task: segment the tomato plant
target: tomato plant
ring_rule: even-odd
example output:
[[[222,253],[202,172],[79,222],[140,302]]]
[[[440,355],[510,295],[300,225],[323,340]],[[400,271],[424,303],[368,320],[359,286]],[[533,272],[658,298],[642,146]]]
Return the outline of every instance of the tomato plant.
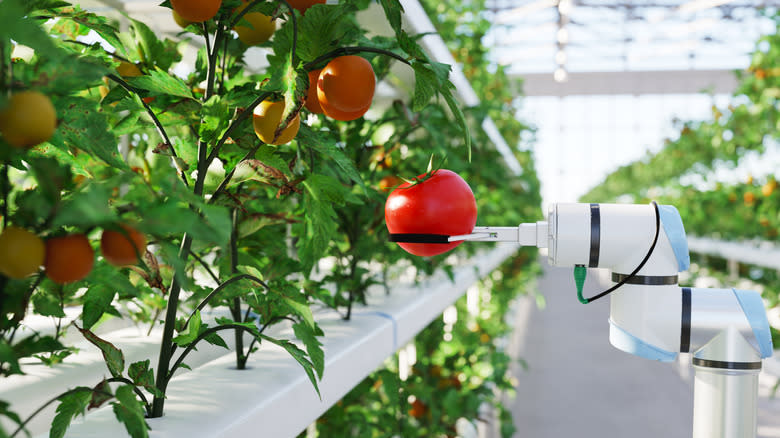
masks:
[[[469,185],[458,174],[446,169],[440,169],[417,177],[419,182],[401,184],[388,196],[385,206],[385,218],[389,234],[426,234],[452,236],[471,233],[477,221],[477,205]],[[448,243],[398,243],[402,248],[412,254],[420,256],[434,256],[456,248],[463,241]]]
[[[73,353],[63,334],[74,329],[103,353],[111,378],[110,385],[97,375],[94,384],[51,396],[59,405],[51,433],[61,435],[75,416],[111,400],[117,416],[134,438],[148,434],[144,418],[163,416],[167,387],[203,341],[226,348],[225,333],[232,334],[237,369],[245,369],[251,353],[272,343],[282,348],[302,366],[316,391],[324,370],[321,335],[310,306],[325,306],[350,315],[353,304],[363,302],[369,286],[388,281],[388,267],[408,259],[421,276],[447,264],[446,258],[415,259],[388,241],[381,210],[387,193],[379,189],[380,180],[398,174],[418,174],[432,153],[448,157],[448,167],[464,175],[484,205],[497,190],[515,190],[503,184],[508,173],[492,146],[473,145],[493,166],[471,166],[467,158],[473,142],[469,127],[480,119],[481,110],[463,110],[455,99],[448,66],[433,61],[402,27],[400,2],[380,2],[393,35],[375,37],[361,28],[355,14],[369,5],[365,0],[348,0],[335,5],[291,2],[223,0],[165,1],[184,31],[170,40],[140,21],[128,17],[126,31],[107,18],[57,0],[0,1],[0,107],[5,108],[15,95],[33,90],[47,96],[55,109],[50,136],[16,148],[4,130],[0,138],[0,210],[4,227],[22,227],[47,242],[43,268],[21,278],[0,275],[0,348],[15,354],[0,357],[2,375],[24,373],[24,361],[34,357],[55,367]],[[99,321],[118,315],[148,327],[162,327],[156,367],[149,358],[128,356],[92,331]],[[337,82],[327,96],[339,105],[337,118],[316,114],[303,121],[299,116],[312,84],[318,85],[321,70],[342,56],[362,66],[355,80],[370,87],[351,89]],[[266,44],[268,65],[257,71],[246,65],[248,45],[234,29],[250,24],[253,12],[276,18],[274,37]],[[390,68],[399,63],[417,76],[412,96],[373,106],[373,85],[390,79]],[[521,215],[534,215],[538,209],[538,186],[529,154],[517,151],[525,169],[521,186],[528,198]],[[27,314],[52,317],[54,334],[19,339],[16,329]],[[192,70],[183,74],[177,68],[184,45],[199,48]],[[207,307],[224,307],[230,317],[212,321],[200,316]],[[29,45],[35,53],[30,59],[12,57],[12,42]],[[270,336],[268,329],[284,321],[292,326],[290,338]],[[324,275],[315,269],[324,259],[337,260],[336,266]],[[63,324],[67,307],[81,311],[73,325]],[[22,419],[10,404],[0,403],[0,415]],[[488,205],[479,206],[488,219],[506,218]],[[116,224],[132,223],[136,233]],[[99,243],[101,258],[91,249]]]

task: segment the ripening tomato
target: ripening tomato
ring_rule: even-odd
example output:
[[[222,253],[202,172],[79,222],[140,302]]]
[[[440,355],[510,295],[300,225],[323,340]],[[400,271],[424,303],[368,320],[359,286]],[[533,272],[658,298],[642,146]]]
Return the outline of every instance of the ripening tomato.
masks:
[[[297,10],[303,15],[307,9],[316,4],[325,4],[327,0],[288,0],[288,2],[293,8]]]
[[[272,17],[266,15],[259,12],[248,12],[241,18],[248,22],[251,26],[237,25],[233,28],[237,33],[240,40],[248,46],[253,46],[268,41],[276,30],[276,24]],[[249,4],[245,3],[236,9],[236,14],[244,10]]]
[[[317,83],[321,69],[316,69],[308,72],[309,86],[307,90],[307,94],[305,102],[305,107],[311,112],[315,114],[321,114],[323,111],[318,99],[317,92]]]
[[[70,283],[84,279],[91,271],[94,265],[94,251],[87,238],[84,234],[74,234],[58,237],[49,238],[45,243],[45,260],[44,265],[47,277],[57,284],[63,284]]]
[[[346,55],[333,58],[320,72],[317,82],[317,96],[324,113],[329,117],[344,121],[353,120],[362,116],[370,107],[375,91],[376,79],[371,63],[362,57],[354,55]]]
[[[117,230],[104,230],[101,236],[100,246],[103,257],[110,264],[120,267],[138,264],[139,256],[143,256],[146,246],[146,237],[141,233],[129,226],[123,224],[119,226],[126,232],[124,233]]]
[[[288,143],[297,135],[300,125],[300,118],[298,113],[282,130],[278,137],[274,138],[277,128],[281,125],[284,108],[284,101],[275,101],[265,100],[254,109],[253,122],[255,133],[263,142],[273,145],[280,145]]]
[[[206,21],[212,18],[216,15],[220,8],[222,0],[171,0],[170,3],[173,10],[183,19],[192,22],[201,22]]]
[[[468,184],[457,173],[444,169],[439,169],[422,182],[412,185],[405,183],[400,186],[389,195],[385,205],[385,218],[388,231],[392,234],[403,234],[407,233],[422,234],[455,235],[472,233],[477,219],[477,208],[475,198]],[[458,246],[461,242],[450,243],[398,243],[402,248],[413,255],[424,256],[432,256],[446,252]]]
[[[43,241],[35,234],[25,229],[14,226],[7,226],[0,235],[0,273],[10,278],[17,279],[23,278],[38,271],[44,261],[45,253],[45,247]]]
[[[50,139],[57,128],[57,118],[56,111],[50,99],[45,95],[36,91],[29,90],[15,93],[9,98],[6,108],[0,108],[0,132],[7,143],[16,148],[30,148]]]

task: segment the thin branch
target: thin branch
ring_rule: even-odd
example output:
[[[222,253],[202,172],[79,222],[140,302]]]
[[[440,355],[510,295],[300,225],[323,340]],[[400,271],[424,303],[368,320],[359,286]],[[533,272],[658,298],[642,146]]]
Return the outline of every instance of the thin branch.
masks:
[[[114,377],[105,381],[111,383],[119,382],[127,384],[133,387],[134,392],[139,396],[143,403],[148,415],[150,416],[152,411],[151,406],[148,401],[145,395],[135,383],[126,378],[122,377]]]
[[[141,97],[137,89],[128,84],[126,81],[113,74],[109,74],[107,77],[117,83],[127,91],[138,96],[147,113],[151,118],[159,134],[170,151],[174,165],[179,172],[180,176],[186,187],[189,187],[189,183],[185,171],[180,167],[177,154],[170,139],[167,134],[164,127],[151,108]]]
[[[180,332],[186,329],[190,321],[194,316],[196,312],[202,310],[209,302],[212,299],[221,292],[228,286],[240,280],[247,279],[259,284],[269,291],[270,289],[267,284],[258,278],[248,274],[241,274],[227,280],[216,288],[205,298],[198,305],[189,316],[180,330]]]
[[[113,52],[108,51],[103,48],[98,43],[98,45],[102,50],[104,52],[115,59],[132,64],[133,62],[130,60]],[[63,42],[76,44],[91,48],[95,46],[97,43],[92,44],[80,41],[68,39],[69,40],[63,40]]]
[[[274,324],[283,320],[288,320],[293,322],[297,322],[294,319],[288,316],[278,316],[280,317],[273,318],[259,330],[259,334],[262,334],[266,329]],[[253,348],[256,342],[258,342],[258,337],[254,337],[252,341],[249,345],[247,349],[247,354],[246,359],[248,359],[249,354],[251,354]]]
[[[184,350],[171,368],[166,377],[166,381],[170,380],[183,361],[190,352],[195,349],[195,346],[202,340],[214,333],[224,330],[228,330],[232,329],[237,330],[243,330],[248,332],[254,336],[256,332],[259,337],[260,333],[256,330],[237,323],[235,324],[225,324],[207,329],[202,333],[192,342]]]
[[[225,190],[232,179],[236,171],[238,164],[228,173],[207,202],[209,204],[211,203]],[[245,161],[251,157],[256,153],[260,146],[260,144],[256,144],[239,162],[239,164],[244,161]]]
[[[211,269],[205,261],[194,252],[191,252],[191,254],[196,261],[206,270],[209,275],[215,282],[215,283],[219,284],[220,281],[218,277]]]
[[[326,53],[307,63],[303,67],[304,71],[309,71],[315,69],[315,67],[325,61],[339,56],[355,54],[364,52],[382,54],[393,58],[408,65],[411,65],[410,60],[398,54],[388,50],[364,46],[350,46],[334,49],[333,51]]]
[[[54,397],[41,406],[19,425],[17,429],[8,438],[13,438],[18,435],[31,420],[52,404],[62,398],[75,393],[88,391],[94,394],[99,394],[108,396],[112,398],[115,396],[108,392],[96,390],[92,388],[84,387],[77,387],[62,393]]]

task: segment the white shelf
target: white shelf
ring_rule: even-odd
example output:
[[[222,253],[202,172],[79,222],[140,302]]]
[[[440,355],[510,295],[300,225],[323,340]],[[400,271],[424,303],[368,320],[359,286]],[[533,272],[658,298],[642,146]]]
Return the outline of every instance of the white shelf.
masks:
[[[771,242],[763,241],[750,241],[738,242],[726,241],[715,239],[689,236],[687,240],[690,252],[701,254],[711,255],[738,262],[776,269],[780,270],[780,247]]]
[[[492,271],[517,250],[518,246],[511,244],[500,244],[493,249],[480,252],[456,268],[453,282],[442,270],[419,284],[400,284],[393,287],[389,295],[380,287],[368,295],[368,305],[355,307],[352,320],[346,322],[334,311],[321,311],[314,315],[324,332],[325,370],[320,386],[322,397],[320,401],[301,367],[282,348],[267,344],[251,355],[244,371],[235,371],[234,353],[226,354],[174,377],[169,386],[164,418],[148,420],[155,438],[256,436],[262,430],[262,436],[275,438],[294,437],[320,416],[365,377],[377,368],[399,348],[403,346],[478,280]],[[115,418],[110,408],[103,408],[73,423],[66,436],[84,438],[127,435],[123,427]],[[289,327],[269,333],[274,336],[292,338]],[[136,359],[125,357],[128,364]]]

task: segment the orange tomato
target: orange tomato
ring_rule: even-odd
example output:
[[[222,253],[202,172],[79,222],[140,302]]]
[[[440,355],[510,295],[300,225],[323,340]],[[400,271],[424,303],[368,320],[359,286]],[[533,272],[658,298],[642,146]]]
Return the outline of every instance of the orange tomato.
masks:
[[[214,17],[218,12],[222,2],[222,0],[171,0],[170,2],[173,9],[181,18],[190,22],[201,22],[206,21]]]
[[[313,71],[308,72],[309,84],[307,91],[307,95],[305,103],[305,107],[311,112],[315,114],[320,114],[324,112],[320,104],[317,94],[317,83],[320,73],[323,69],[311,70]]]
[[[326,106],[347,113],[363,110],[371,103],[375,89],[376,80],[372,66],[366,59],[355,55],[345,55],[333,59],[322,69],[317,82],[317,91],[319,100],[324,110]]]
[[[146,237],[141,233],[129,226],[123,224],[119,226],[126,232],[126,234],[115,230],[104,230],[101,236],[100,246],[103,257],[108,263],[119,267],[131,265],[135,265],[139,260],[139,256],[144,254],[146,246]]]
[[[66,284],[84,279],[91,271],[94,265],[94,252],[86,236],[82,234],[74,234],[70,235],[50,238],[45,243],[45,258],[44,265],[47,277],[57,284]]]
[[[259,12],[248,12],[242,18],[249,23],[251,27],[240,25],[235,26],[234,29],[237,33],[240,40],[245,44],[249,46],[257,45],[269,40],[276,29],[276,23],[272,18]],[[236,9],[236,13],[240,12],[248,6],[248,2]]]
[[[316,4],[325,4],[327,0],[288,0],[288,2],[293,8],[297,10],[303,15],[307,9]]]

